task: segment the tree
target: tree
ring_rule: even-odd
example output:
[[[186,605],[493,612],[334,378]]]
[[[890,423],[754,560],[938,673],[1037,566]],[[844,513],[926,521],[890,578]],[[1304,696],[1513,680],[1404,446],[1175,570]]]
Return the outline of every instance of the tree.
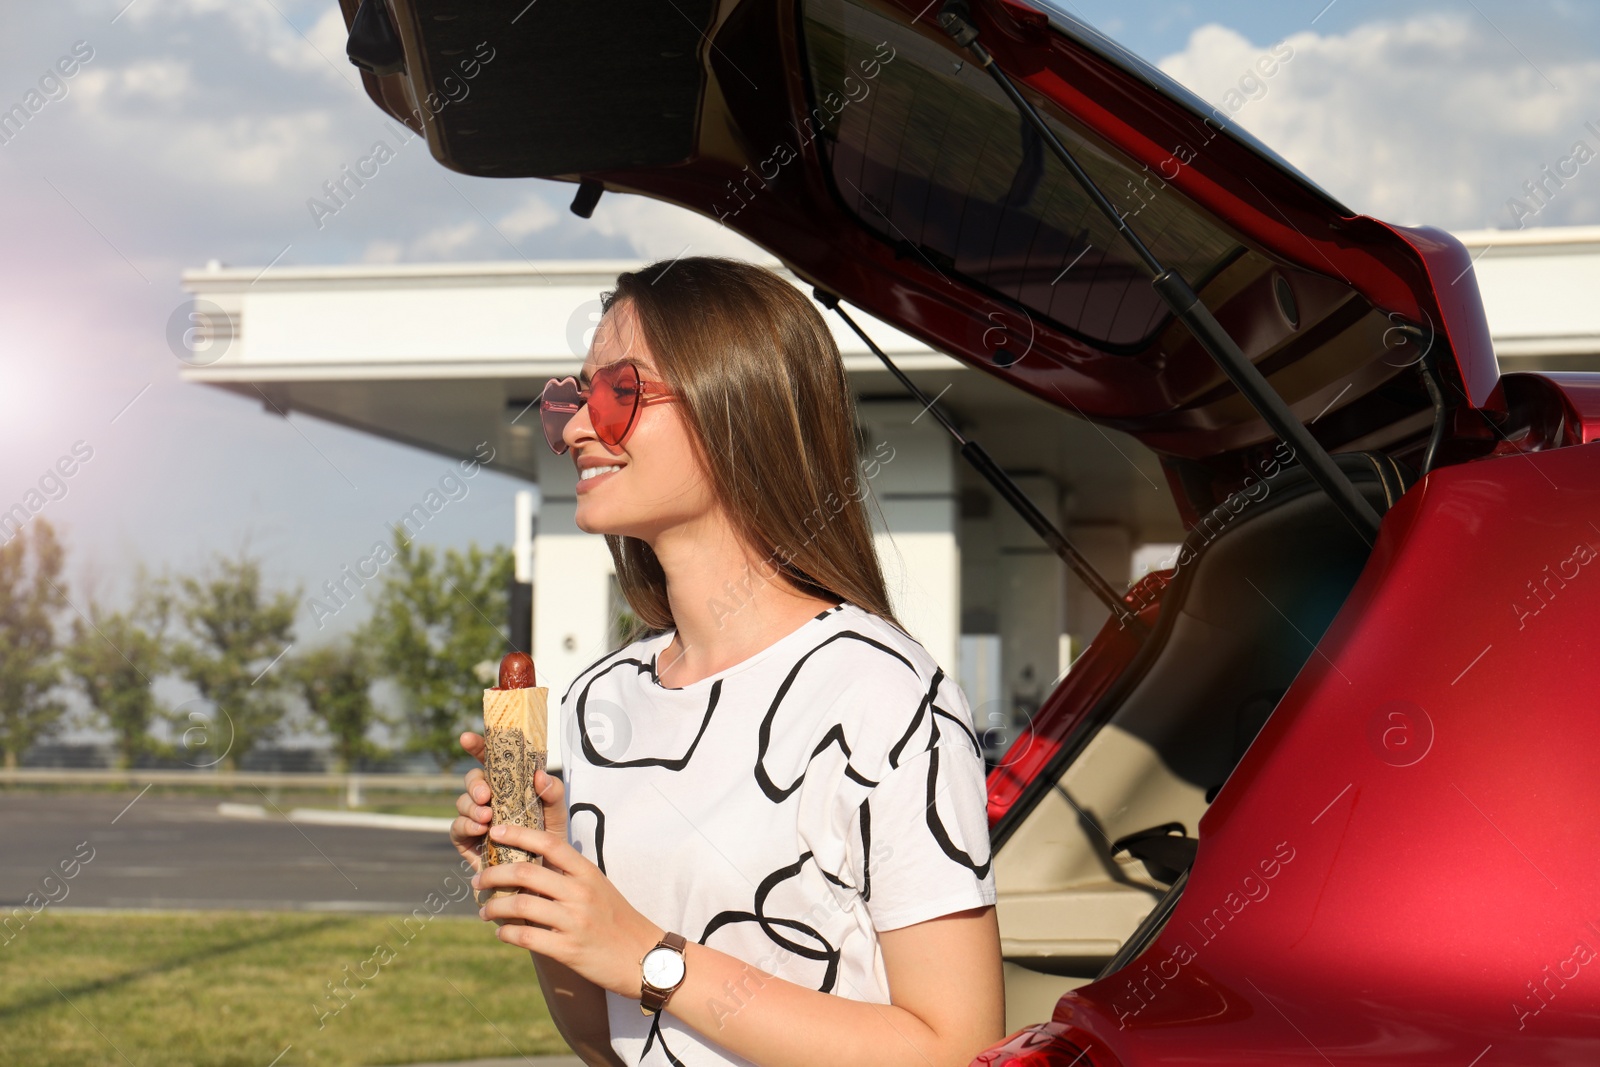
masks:
[[[169,658],[165,643],[173,606],[170,585],[164,580],[151,581],[141,569],[129,610],[110,613],[92,597],[87,604],[88,616],[73,619],[71,643],[65,648],[65,666],[91,705],[93,719],[108,726],[116,736],[117,766],[130,768],[142,754],[167,754],[169,747],[161,744],[150,734],[152,724],[169,716],[150,688],[154,679],[168,668]]]
[[[429,753],[443,771],[460,757],[458,735],[481,710],[482,691],[486,684],[475,671],[486,660],[496,665],[508,641],[494,620],[506,618],[508,584],[514,569],[511,553],[504,545],[484,551],[472,543],[464,553],[448,548],[441,559],[433,547],[413,545],[398,527],[394,533],[395,553],[376,601],[366,633],[385,672],[396,680],[402,692],[408,726],[407,751]]]
[[[259,742],[273,739],[281,729],[285,711],[282,699],[287,684],[286,672],[276,669],[276,662],[294,642],[293,626],[301,591],[268,593],[262,586],[259,562],[243,553],[236,558],[216,557],[200,577],[180,577],[176,608],[188,636],[172,648],[172,665],[215,707],[217,714],[205,736],[205,745],[229,771]]]
[[[42,517],[34,521],[31,536],[25,526],[0,548],[0,743],[6,768],[16,768],[21,755],[39,740],[58,731],[66,707],[51,694],[61,680],[54,619],[67,601],[62,577],[64,551],[52,526]]]
[[[305,700],[313,722],[332,737],[339,772],[349,772],[360,759],[381,756],[381,748],[366,736],[371,726],[386,719],[377,712],[370,698],[369,689],[374,677],[372,655],[361,640],[345,639],[333,644],[318,647],[295,659],[290,666],[289,676]]]

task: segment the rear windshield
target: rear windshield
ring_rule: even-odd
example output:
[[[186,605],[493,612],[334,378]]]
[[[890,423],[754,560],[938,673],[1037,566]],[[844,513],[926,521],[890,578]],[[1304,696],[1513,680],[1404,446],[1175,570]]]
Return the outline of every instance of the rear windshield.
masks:
[[[838,196],[864,227],[944,273],[1014,302],[1058,328],[1115,351],[1144,348],[1168,314],[1142,265],[993,80],[947,42],[912,29],[903,13],[862,0],[804,0],[802,30],[811,97],[811,126],[798,127],[803,139],[814,135]],[[1237,242],[1206,219],[1164,182],[1158,169],[1133,166],[1091,144],[1052,116],[1053,106],[1024,88],[1056,134],[1160,260],[1197,287],[1241,251]]]

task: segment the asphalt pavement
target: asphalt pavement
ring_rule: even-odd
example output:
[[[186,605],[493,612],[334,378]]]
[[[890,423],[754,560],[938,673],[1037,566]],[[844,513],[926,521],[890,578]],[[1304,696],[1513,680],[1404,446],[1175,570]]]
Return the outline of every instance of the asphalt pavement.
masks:
[[[22,905],[31,893],[51,901],[50,908],[165,909],[241,909],[346,912],[405,913],[438,905],[434,892],[449,903],[437,914],[476,915],[476,906],[451,875],[461,876],[459,857],[444,833],[292,823],[273,812],[267,820],[222,817],[216,797],[142,794],[131,788],[124,792],[48,793],[0,792],[0,912]]]

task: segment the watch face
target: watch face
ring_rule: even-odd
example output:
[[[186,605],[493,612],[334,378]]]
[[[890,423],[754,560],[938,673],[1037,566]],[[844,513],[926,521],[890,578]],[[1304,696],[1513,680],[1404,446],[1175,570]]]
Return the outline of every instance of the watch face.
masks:
[[[650,985],[658,989],[668,989],[677,985],[684,976],[685,967],[683,957],[671,948],[656,946],[643,959],[643,978]]]

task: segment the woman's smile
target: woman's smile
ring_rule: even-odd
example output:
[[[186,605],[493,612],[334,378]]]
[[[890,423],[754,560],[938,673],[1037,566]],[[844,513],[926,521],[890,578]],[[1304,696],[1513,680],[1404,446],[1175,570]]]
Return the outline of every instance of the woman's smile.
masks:
[[[605,466],[594,466],[580,469],[576,492],[581,494],[592,490],[598,482],[603,482],[622,469],[622,465],[609,465]]]

